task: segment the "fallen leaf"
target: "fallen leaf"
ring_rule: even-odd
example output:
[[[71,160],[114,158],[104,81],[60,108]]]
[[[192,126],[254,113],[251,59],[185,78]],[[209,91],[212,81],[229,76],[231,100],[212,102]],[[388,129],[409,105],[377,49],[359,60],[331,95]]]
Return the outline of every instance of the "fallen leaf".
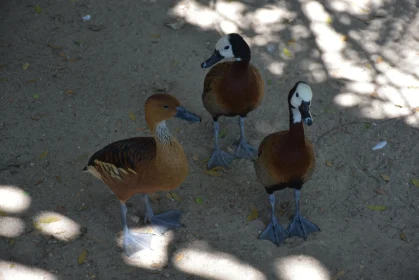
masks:
[[[40,184],[44,181],[44,178],[41,179],[37,181],[36,181],[34,185],[36,186]]]
[[[368,129],[371,128],[371,124],[364,124],[363,128],[364,126],[364,129]]]
[[[181,28],[185,25],[185,21],[181,19],[178,19],[177,21],[170,23],[165,23],[164,25],[173,29],[173,30],[177,30]]]
[[[78,257],[77,261],[79,265],[83,263],[85,261],[87,254],[87,253],[86,249],[82,251]]]
[[[367,63],[365,66],[369,69],[373,68],[372,67],[371,65]]]
[[[376,92],[374,92],[369,95],[372,97],[377,97],[380,95]]]
[[[10,264],[10,269],[15,267],[17,265],[13,264]]]
[[[381,178],[382,177],[384,181],[388,182],[390,179],[390,177],[386,174],[381,174]]]
[[[30,64],[26,62],[27,63],[22,64],[22,68],[23,70],[27,70],[29,68]]]
[[[258,212],[257,208],[253,207],[252,206],[251,211],[247,217],[247,221],[249,222],[254,220],[258,218]]]
[[[340,270],[333,276],[331,280],[337,280],[346,273],[345,272],[342,268],[341,270]]]
[[[172,197],[171,193],[166,193],[166,195],[165,195],[167,199],[172,200],[170,201],[174,201],[173,197]]]
[[[383,211],[387,210],[387,207],[383,205],[367,205],[366,207],[371,210],[376,211]]]
[[[219,172],[221,167],[215,167],[209,170],[205,170],[204,174],[205,173],[207,175],[214,177],[220,177],[222,174]]]
[[[334,21],[333,20],[329,15],[326,19],[326,23],[329,24],[330,24]]]
[[[198,161],[199,159],[198,155],[194,154],[192,156],[192,160],[194,161]]]
[[[41,14],[42,13],[42,9],[40,5],[38,4],[37,3],[34,7],[36,15],[37,14]]]
[[[74,43],[78,45],[82,45],[84,43],[81,41],[74,41]]]
[[[39,97],[39,94],[34,94],[31,96],[35,99],[39,99],[40,95]]]
[[[136,121],[136,117],[134,113],[130,112],[129,111],[129,115],[128,113],[130,119],[135,122]]]
[[[61,220],[61,218],[54,216],[47,216],[49,217],[44,217],[37,220],[38,223],[42,223],[47,224],[53,223]]]
[[[268,85],[272,85],[272,80],[268,79],[267,82]]]
[[[53,49],[62,49],[62,47],[57,45],[55,45],[51,43],[49,43],[48,46],[49,47]]]
[[[197,197],[195,200],[197,204],[201,204],[199,205],[203,204],[204,201],[202,197]]]
[[[296,44],[296,40],[293,38],[291,39],[287,42],[287,45],[292,46],[295,44]]]
[[[399,108],[403,108],[403,106],[401,105],[395,104],[395,106]]]
[[[38,222],[34,222],[33,225],[36,230],[41,231],[42,231],[42,227],[40,226]]]
[[[218,138],[225,138],[227,134],[225,130],[224,129],[220,131],[218,135]]]
[[[347,35],[343,35],[339,38],[341,38],[341,40],[345,42],[346,40],[347,42]]]
[[[293,58],[293,54],[286,48],[284,48],[283,51],[284,55],[291,58],[292,56]]]
[[[60,57],[67,58],[67,56],[64,51],[60,51],[58,54]]]
[[[175,129],[176,133],[178,133],[182,130],[179,128],[177,128]]]
[[[157,33],[154,33],[150,35],[152,38],[160,38],[161,36],[161,35]]]
[[[407,240],[406,235],[403,231],[400,233],[400,239],[404,241],[406,241]]]
[[[48,154],[48,151],[47,150],[45,151],[41,154],[39,158],[41,159],[45,158]]]
[[[377,64],[382,62],[383,60],[381,56],[379,56],[376,58],[376,62]]]
[[[163,264],[159,263],[153,262],[151,265],[152,268],[160,268],[162,265]]]
[[[37,81],[37,79],[32,79],[25,81],[25,83],[36,83]]]
[[[181,196],[175,192],[171,192],[171,195],[175,201],[182,201],[183,200]]]
[[[3,217],[8,215],[3,211],[0,210],[0,216],[4,216]]]
[[[62,183],[60,182],[62,181],[60,176],[55,176],[56,179],[58,183]]]
[[[72,90],[66,90],[65,93],[69,95],[73,95],[76,93]]]
[[[326,160],[326,165],[330,167],[334,164],[333,163],[329,161]]]
[[[14,246],[16,242],[16,240],[12,238],[11,239],[10,238],[8,242],[10,246]]]
[[[184,255],[182,254],[177,254],[175,258],[175,261],[176,263],[181,261],[184,257]]]
[[[414,185],[417,187],[419,187],[419,179],[418,178],[414,178],[412,179],[411,180],[411,181],[413,184]]]
[[[417,108],[414,108],[414,111],[419,112],[419,107],[415,107]]]
[[[375,192],[379,195],[385,195],[386,193],[386,191],[380,188],[375,189]]]

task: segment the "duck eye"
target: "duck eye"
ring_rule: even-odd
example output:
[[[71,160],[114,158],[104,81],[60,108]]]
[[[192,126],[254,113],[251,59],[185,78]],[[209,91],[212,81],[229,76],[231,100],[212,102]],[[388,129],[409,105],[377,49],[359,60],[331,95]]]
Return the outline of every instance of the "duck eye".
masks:
[[[225,46],[224,49],[227,50],[231,47],[229,46]]]
[[[169,106],[168,105],[164,105],[164,108],[167,109],[168,109]]]
[[[299,96],[298,91],[296,94],[297,99]]]

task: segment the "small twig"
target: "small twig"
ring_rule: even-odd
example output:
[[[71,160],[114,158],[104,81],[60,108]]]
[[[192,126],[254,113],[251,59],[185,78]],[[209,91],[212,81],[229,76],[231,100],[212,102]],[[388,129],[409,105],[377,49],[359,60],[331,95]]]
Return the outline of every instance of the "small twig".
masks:
[[[315,142],[317,144],[323,137],[336,130],[343,127],[354,124],[372,124],[374,123],[378,125],[389,121],[406,117],[410,116],[414,114],[414,111],[413,113],[405,115],[392,118],[379,121],[375,122],[371,121],[354,121],[346,123],[345,124],[336,126],[319,136]]]

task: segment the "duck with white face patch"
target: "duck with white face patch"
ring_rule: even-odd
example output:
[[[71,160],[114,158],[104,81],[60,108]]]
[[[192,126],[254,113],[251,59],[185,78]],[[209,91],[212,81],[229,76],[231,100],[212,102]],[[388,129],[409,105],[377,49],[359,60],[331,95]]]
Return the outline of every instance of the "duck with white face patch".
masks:
[[[218,166],[229,166],[235,157],[254,159],[257,157],[257,151],[246,142],[244,130],[244,121],[247,114],[256,109],[260,104],[264,95],[264,83],[259,71],[255,66],[250,63],[251,55],[250,47],[239,34],[233,33],[222,37],[217,41],[213,55],[201,64],[202,69],[212,67],[205,77],[204,88],[202,95],[203,104],[206,109],[212,116],[214,123],[214,128],[215,144],[214,151],[207,165],[208,169]],[[218,135],[220,128],[218,122],[219,116],[225,116],[230,117],[239,116],[240,138],[238,145],[234,153],[234,156],[221,150],[218,144]],[[235,60],[219,63],[221,60],[230,58]]]
[[[258,179],[268,193],[272,211],[271,216],[271,222],[260,236],[261,239],[269,240],[278,246],[286,238],[293,235],[302,237],[305,239],[309,234],[320,230],[318,226],[302,217],[299,210],[300,191],[304,184],[310,179],[315,168],[316,163],[313,145],[309,139],[305,137],[304,132],[303,122],[308,126],[313,125],[313,120],[310,111],[311,100],[313,95],[310,87],[307,83],[299,81],[295,84],[293,88],[289,91],[288,100],[289,113],[290,117],[288,131],[282,131],[271,134],[264,138],[259,148],[258,158],[255,162],[254,166]],[[295,197],[295,214],[292,222],[286,230],[280,226],[275,216],[275,192],[287,188],[294,189]]]

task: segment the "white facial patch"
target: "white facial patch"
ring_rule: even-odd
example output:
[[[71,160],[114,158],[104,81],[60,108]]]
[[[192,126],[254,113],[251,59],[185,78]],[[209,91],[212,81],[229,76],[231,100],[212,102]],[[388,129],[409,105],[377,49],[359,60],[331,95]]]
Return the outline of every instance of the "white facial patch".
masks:
[[[299,83],[294,93],[291,98],[290,102],[293,107],[292,110],[293,119],[293,123],[297,123],[302,121],[302,117],[300,112],[298,108],[300,107],[303,101],[306,102],[311,102],[312,98],[312,93],[311,89],[309,85],[305,83]]]
[[[235,57],[233,53],[232,46],[230,43],[228,35],[221,37],[216,44],[216,47],[215,47],[224,58],[233,58]]]

